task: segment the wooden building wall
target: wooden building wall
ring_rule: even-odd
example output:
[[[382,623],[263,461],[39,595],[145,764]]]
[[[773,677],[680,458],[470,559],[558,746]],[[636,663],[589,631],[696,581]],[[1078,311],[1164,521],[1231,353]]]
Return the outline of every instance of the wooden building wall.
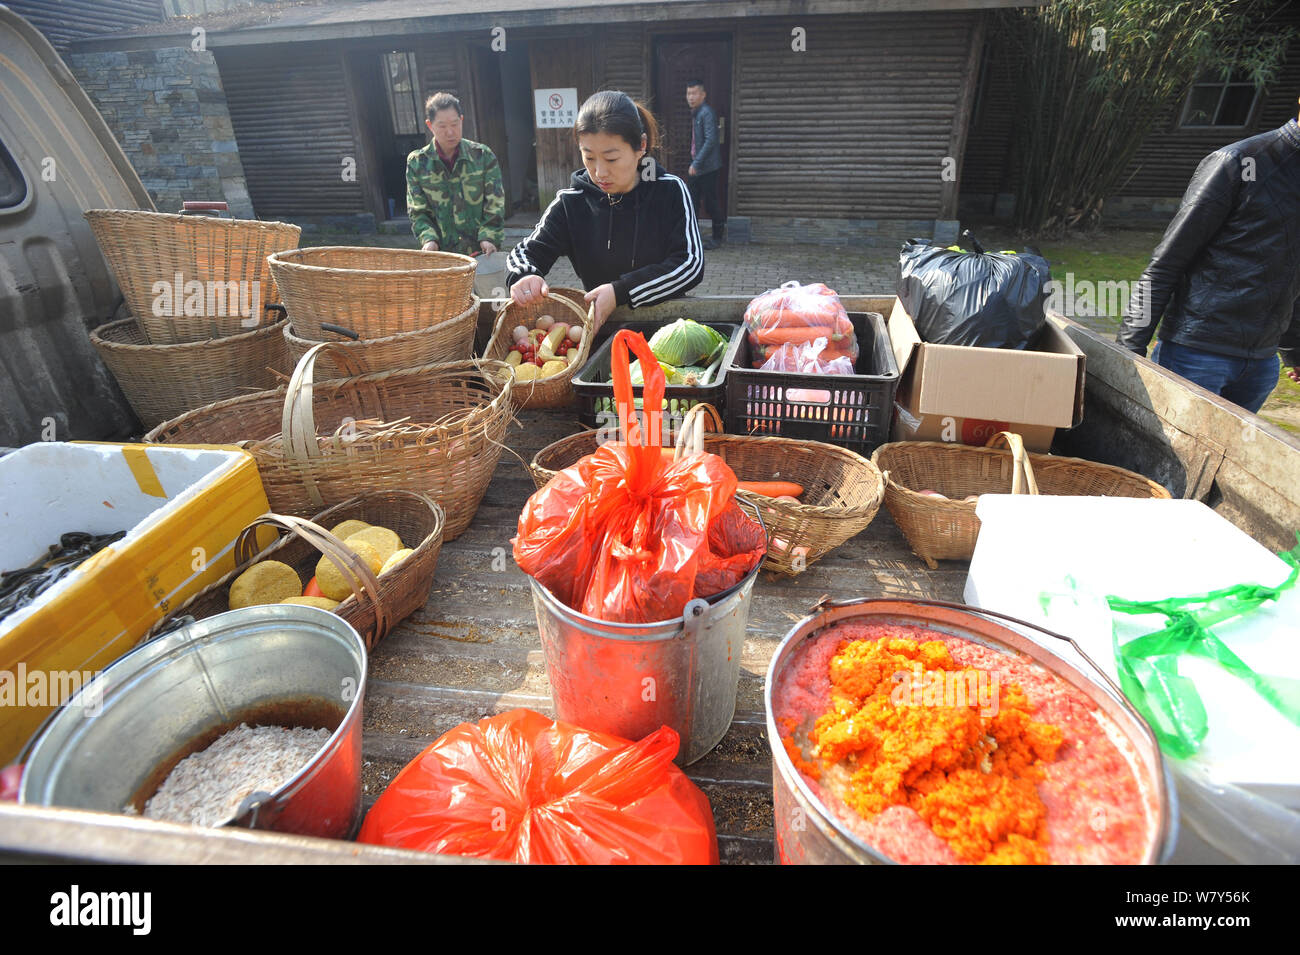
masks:
[[[354,215],[368,212],[363,195],[363,169],[352,182],[343,178],[345,156],[362,162],[341,52],[337,46],[322,44],[221,48],[215,51],[252,203],[259,218],[289,218]]]
[[[933,218],[941,216],[943,159],[949,154],[978,14],[955,12],[744,20],[737,29],[737,77],[733,102],[736,214],[747,216],[823,216],[833,218]],[[792,28],[807,28],[807,52],[791,51]]]
[[[5,0],[6,5],[30,22],[63,54],[72,41],[93,35],[121,31],[141,24],[160,21],[165,18],[162,0]]]

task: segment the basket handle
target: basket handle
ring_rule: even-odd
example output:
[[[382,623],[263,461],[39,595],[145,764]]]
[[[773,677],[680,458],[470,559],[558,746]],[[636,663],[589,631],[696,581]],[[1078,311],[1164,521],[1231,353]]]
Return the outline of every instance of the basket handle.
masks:
[[[302,479],[310,500],[316,507],[324,507],[324,501],[307,465],[311,460],[321,458],[323,454],[317,442],[316,426],[313,411],[313,386],[314,366],[317,354],[326,349],[347,375],[354,376],[365,374],[353,357],[336,343],[325,342],[313,346],[302,356],[288,381],[282,413],[281,432],[286,457],[301,467]]]
[[[1005,443],[1012,455],[1013,466],[1012,494],[1026,493],[1038,496],[1039,491],[1035,476],[1021,437],[1015,433],[1007,431],[995,433],[988,441],[986,446],[991,448],[996,447],[998,443]]]
[[[673,458],[675,462],[689,456],[702,454],[706,417],[710,426],[707,430],[722,434],[724,427],[719,411],[711,404],[702,402],[692,406],[687,412],[679,431]]]
[[[289,515],[267,513],[254,520],[242,530],[235,543],[235,560],[238,567],[255,559],[259,552],[256,537],[256,529],[261,526],[272,526],[300,537],[327,557],[343,572],[343,576],[359,603],[368,600],[374,607],[376,621],[375,644],[386,635],[391,625],[388,610],[382,599],[377,577],[360,557],[330,532],[309,520]]]

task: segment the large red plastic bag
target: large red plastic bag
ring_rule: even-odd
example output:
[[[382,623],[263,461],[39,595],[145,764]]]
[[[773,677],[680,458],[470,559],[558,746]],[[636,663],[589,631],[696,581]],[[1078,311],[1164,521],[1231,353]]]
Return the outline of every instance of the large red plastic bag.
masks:
[[[718,856],[715,826],[707,797],[672,762],[680,744],[677,733],[665,726],[636,743],[551,720],[535,712],[521,709],[453,728],[407,765],[370,809],[357,839],[362,842],[440,853],[519,862],[548,863],[717,864]]]
[[[611,361],[616,402],[627,443],[610,442],[560,473],[529,499],[521,514],[512,547],[516,563],[566,605],[586,615],[611,622],[657,622],[680,617],[691,598],[711,596],[739,582],[763,557],[766,545],[761,528],[742,513],[734,501],[737,477],[720,457],[710,454],[692,455],[675,463],[660,451],[659,442],[664,376],[642,336],[622,329],[614,339]],[[644,387],[645,444],[633,413],[628,367],[628,348],[635,350],[649,374]],[[724,518],[733,532],[710,536],[712,525]],[[753,525],[744,534],[733,531],[746,524]]]
[[[788,282],[751,300],[744,315],[751,353],[751,365],[759,369],[784,344],[801,345],[823,337],[829,341],[822,360],[847,358],[851,369],[858,356],[858,345],[851,320],[837,294],[823,283],[800,285],[796,282]]]

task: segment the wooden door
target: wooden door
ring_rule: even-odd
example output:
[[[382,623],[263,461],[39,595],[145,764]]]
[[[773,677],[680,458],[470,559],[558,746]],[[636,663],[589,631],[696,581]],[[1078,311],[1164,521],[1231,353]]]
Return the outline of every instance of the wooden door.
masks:
[[[590,39],[583,37],[530,40],[529,48],[532,90],[554,88],[577,88],[579,105],[593,92],[593,60]],[[545,209],[557,191],[568,186],[570,174],[581,165],[571,128],[536,128],[537,176],[540,206]]]
[[[474,139],[489,147],[497,158],[501,171],[506,200],[505,210],[511,209],[509,162],[506,124],[504,112],[500,64],[502,55],[485,46],[470,48],[470,61],[473,78],[472,93],[472,108],[474,119]]]
[[[721,157],[717,194],[725,212],[728,189],[730,151],[732,47],[730,37],[673,37],[657,37],[654,42],[654,61],[655,115],[660,123],[665,145],[660,157],[670,172],[686,180],[690,163],[692,123],[690,108],[686,101],[686,88],[689,81],[698,80],[706,85],[707,101],[718,117]]]

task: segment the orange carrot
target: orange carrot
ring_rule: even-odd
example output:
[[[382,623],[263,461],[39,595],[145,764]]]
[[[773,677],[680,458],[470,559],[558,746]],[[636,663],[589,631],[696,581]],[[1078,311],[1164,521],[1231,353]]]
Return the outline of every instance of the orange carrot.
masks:
[[[833,333],[831,326],[809,326],[807,327],[784,327],[759,330],[755,336],[759,344],[805,343],[813,341],[818,338],[831,339]]]
[[[738,481],[738,489],[769,497],[780,497],[787,496],[797,498],[801,496],[804,490],[802,486],[796,483],[784,481],[768,481],[762,482]]]

